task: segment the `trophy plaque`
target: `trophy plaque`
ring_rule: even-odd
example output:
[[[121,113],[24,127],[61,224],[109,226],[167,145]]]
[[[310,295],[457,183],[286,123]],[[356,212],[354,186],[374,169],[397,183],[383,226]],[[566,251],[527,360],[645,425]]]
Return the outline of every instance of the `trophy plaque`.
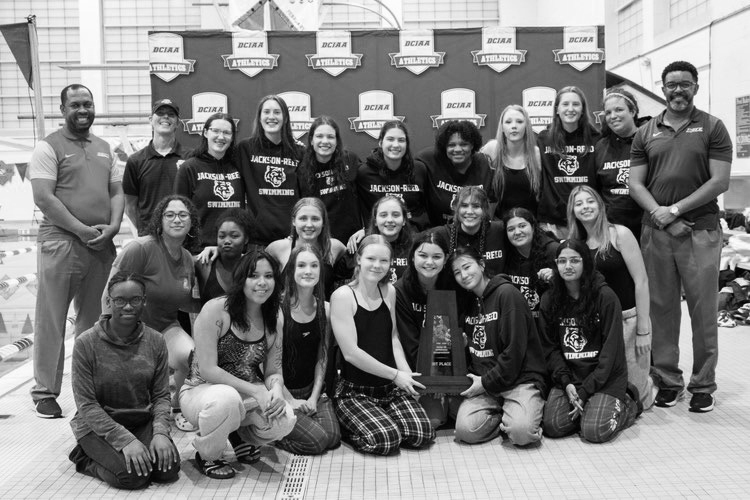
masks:
[[[421,334],[417,362],[417,371],[422,375],[414,378],[427,387],[424,392],[431,393],[457,394],[469,388],[472,382],[467,376],[465,348],[463,338],[458,326],[458,320],[455,291],[443,290],[428,290],[427,308]]]

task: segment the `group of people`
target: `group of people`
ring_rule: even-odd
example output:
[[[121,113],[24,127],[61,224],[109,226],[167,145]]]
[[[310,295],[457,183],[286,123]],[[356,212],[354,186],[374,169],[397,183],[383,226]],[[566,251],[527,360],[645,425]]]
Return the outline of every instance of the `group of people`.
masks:
[[[689,385],[691,412],[713,410],[717,351],[716,305],[721,236],[716,197],[728,187],[732,148],[723,122],[693,106],[699,75],[691,64],[677,60],[661,74],[667,110],[644,124],[633,94],[618,87],[605,93],[602,131],[592,123],[585,95],[575,86],[558,90],[551,125],[537,137],[524,108],[514,104],[501,111],[496,137],[483,146],[480,131],[468,121],[450,121],[439,127],[434,146],[412,156],[407,127],[399,120],[384,123],[376,147],[364,161],[344,149],[336,120],[324,115],[312,122],[305,146],[293,139],[287,106],[278,95],[261,99],[251,137],[237,143],[235,119],[221,112],[207,118],[198,149],[188,154],[174,138],[180,109],[167,98],[155,102],[152,115],[153,141],[129,159],[121,179],[106,143],[89,132],[94,119],[93,97],[86,87],[71,84],[60,93],[65,126],[38,143],[29,171],[36,203],[45,215],[39,234],[39,287],[32,395],[39,417],[63,416],[56,399],[61,389],[65,312],[74,299],[77,317],[72,383],[77,412],[71,423],[78,444],[69,456],[78,470],[124,489],[177,478],[181,459],[169,435],[171,418],[181,430],[195,430],[195,464],[202,473],[216,479],[232,478],[237,471],[223,458],[228,440],[238,461],[251,464],[260,458],[260,446],[271,444],[297,454],[320,454],[337,447],[342,439],[361,452],[388,455],[402,446],[421,448],[432,442],[438,427],[454,424],[457,441],[482,443],[502,434],[519,447],[578,432],[587,442],[608,442],[652,405],[674,407],[685,387],[679,365],[680,288],[684,288],[692,321],[694,364]],[[447,291],[455,298],[468,365],[466,388],[458,394],[435,394],[421,382],[417,361],[432,291]],[[125,210],[140,235],[115,257],[113,239]]]

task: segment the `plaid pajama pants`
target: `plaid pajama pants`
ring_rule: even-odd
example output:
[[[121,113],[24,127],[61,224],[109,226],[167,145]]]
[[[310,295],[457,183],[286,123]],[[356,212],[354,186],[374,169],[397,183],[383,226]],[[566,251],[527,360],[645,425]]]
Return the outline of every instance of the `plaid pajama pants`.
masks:
[[[391,384],[380,387],[357,386],[341,378],[337,386],[334,404],[344,438],[356,449],[363,452],[381,455],[388,455],[397,451],[400,445],[416,448],[420,448],[433,440],[436,435],[422,406],[402,390]]]
[[[572,409],[567,394],[559,388],[553,388],[550,392],[544,410],[543,420],[544,434],[550,437],[561,437],[569,435],[579,430],[582,438],[587,441],[594,443],[602,443],[610,440],[615,437],[618,432],[630,426],[634,423],[637,413],[636,403],[627,395],[624,401],[603,393],[594,393],[583,406],[583,414],[575,420],[570,419],[569,413]]]
[[[324,392],[318,400],[316,411],[313,415],[308,415],[298,410],[294,410],[297,420],[292,432],[276,443],[276,446],[292,453],[303,455],[316,455],[324,453],[327,449],[333,449],[339,446],[341,438],[341,432],[332,402]],[[301,390],[289,389],[290,393],[297,399],[306,399],[310,396],[312,386]]]

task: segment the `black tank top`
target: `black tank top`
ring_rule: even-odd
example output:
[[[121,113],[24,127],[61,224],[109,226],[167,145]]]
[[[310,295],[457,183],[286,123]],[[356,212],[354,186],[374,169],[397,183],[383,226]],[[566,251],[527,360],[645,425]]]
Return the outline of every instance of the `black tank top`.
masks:
[[[218,281],[216,267],[218,261],[216,260],[211,263],[211,265],[208,276],[200,291],[201,304],[203,304],[212,299],[226,294],[226,290],[224,290]]]
[[[378,288],[381,298],[381,303],[379,307],[372,311],[366,309],[359,304],[354,290],[350,288],[357,304],[357,309],[354,315],[357,337],[357,346],[380,362],[392,368],[396,368],[391,337],[393,326],[389,309],[384,300],[379,286]],[[344,361],[342,373],[344,379],[356,385],[376,387],[389,384],[390,380],[382,378],[361,370],[348,362]]]
[[[319,346],[321,339],[320,324],[317,313],[310,322],[299,323],[290,317],[289,327],[285,329],[284,335],[283,366],[284,382],[286,387],[292,389],[302,389],[313,383],[318,355]]]
[[[616,294],[621,304],[622,310],[624,311],[635,307],[635,293],[634,282],[632,278],[622,255],[615,247],[611,245],[604,259],[601,255],[596,257],[596,249],[591,249],[592,255],[595,259],[595,267],[604,277],[607,284]]]

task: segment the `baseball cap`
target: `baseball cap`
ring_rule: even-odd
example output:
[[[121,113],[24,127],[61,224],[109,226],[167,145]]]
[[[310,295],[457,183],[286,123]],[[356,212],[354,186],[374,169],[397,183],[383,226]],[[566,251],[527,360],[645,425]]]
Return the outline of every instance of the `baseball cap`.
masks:
[[[154,102],[152,109],[152,114],[156,112],[160,107],[170,107],[179,117],[179,108],[172,100],[168,99],[162,99]]]

